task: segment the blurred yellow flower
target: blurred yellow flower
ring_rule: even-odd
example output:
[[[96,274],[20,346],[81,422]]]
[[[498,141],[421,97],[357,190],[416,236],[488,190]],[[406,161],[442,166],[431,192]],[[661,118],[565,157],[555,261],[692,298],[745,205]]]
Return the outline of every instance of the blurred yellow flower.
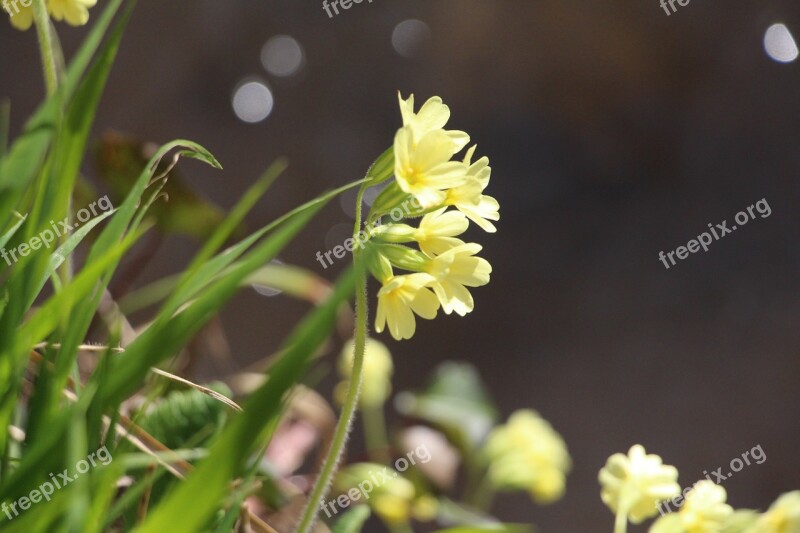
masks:
[[[408,522],[412,515],[412,508],[415,496],[415,490],[413,484],[405,478],[399,476],[381,486],[369,503],[377,515],[385,522],[390,525],[395,526],[403,524]]]
[[[439,301],[434,293],[427,287],[436,280],[428,274],[422,273],[413,274],[392,276],[387,279],[378,293],[378,304],[376,316],[375,328],[378,333],[383,331],[387,323],[391,334],[396,340],[408,339],[412,337],[415,331],[416,324],[414,313],[426,319],[434,319],[439,307]]]
[[[489,283],[492,268],[489,262],[482,258],[474,257],[483,248],[475,243],[469,243],[456,246],[431,259],[426,270],[436,279],[430,285],[438,298],[445,313],[450,314],[454,311],[462,317],[474,309],[474,301],[466,287],[479,287]]]
[[[656,521],[650,529],[650,533],[720,533],[732,517],[734,512],[731,506],[726,503],[727,494],[724,488],[708,480],[702,480],[695,484],[693,488],[686,494],[684,503],[679,512],[663,516]]]
[[[89,21],[89,8],[95,6],[97,0],[46,0],[45,4],[48,12],[54,20],[59,21],[65,20],[69,24],[73,26],[83,26]],[[2,0],[3,10],[9,14],[12,26],[23,31],[27,30],[33,25],[34,15],[32,0]]]
[[[439,255],[457,246],[465,244],[454,236],[460,235],[467,230],[469,223],[464,214],[457,211],[445,211],[446,207],[436,211],[429,213],[423,217],[413,235],[413,239],[417,242],[421,250],[429,256]]]
[[[604,503],[617,515],[629,518],[631,522],[638,524],[657,513],[657,506],[660,501],[680,495],[680,488],[676,481],[678,473],[674,466],[662,465],[662,459],[656,455],[647,455],[642,445],[633,445],[627,455],[619,453],[610,456],[604,468],[600,470],[598,478],[601,485],[601,496]]]
[[[394,143],[396,181],[403,191],[414,196],[423,208],[434,208],[442,205],[446,197],[445,190],[462,185],[467,181],[467,169],[463,162],[450,161],[456,151],[455,145],[444,130],[432,130],[424,134],[420,139],[416,140],[411,127],[402,127],[397,133]]]
[[[337,475],[334,482],[335,491],[349,496],[350,504],[356,504],[367,503],[384,522],[392,527],[399,526],[407,523],[412,516],[414,501],[416,497],[416,489],[410,481],[384,465],[373,463],[357,463],[342,469]]]
[[[48,10],[54,20],[59,21],[66,20],[67,23],[73,26],[81,26],[87,23],[89,19],[89,8],[95,6],[97,0],[48,0],[47,4]]]
[[[365,353],[360,401],[362,405],[379,406],[383,404],[391,393],[391,379],[393,371],[393,361],[389,349],[381,342],[372,338],[367,338],[365,346]],[[355,343],[352,339],[344,345],[340,355],[338,369],[341,376],[348,379],[352,374],[353,360]],[[349,385],[348,380],[339,384],[345,393]]]
[[[565,490],[565,477],[571,467],[571,460],[564,441],[548,422],[533,410],[521,410],[512,414],[507,423],[494,429],[489,436],[483,452],[489,461],[488,477],[493,486],[498,489],[527,490],[535,501],[542,503],[550,503],[561,498]]]
[[[34,14],[32,4],[27,2],[27,6],[22,4],[20,0],[4,0],[2,5],[4,10],[9,14],[12,26],[20,30],[24,31],[32,27]]]
[[[403,124],[411,129],[416,143],[428,132],[436,130],[443,130],[450,118],[450,108],[445,105],[440,97],[436,96],[429,98],[416,114],[414,110],[414,94],[409,95],[408,100],[403,100],[401,95],[398,91],[398,96]],[[453,143],[455,154],[469,144],[469,135],[462,131],[451,130],[445,132]]]
[[[760,516],[755,524],[750,528],[746,530],[746,533],[800,533],[800,491],[794,491],[784,494],[779,497],[764,514]]]

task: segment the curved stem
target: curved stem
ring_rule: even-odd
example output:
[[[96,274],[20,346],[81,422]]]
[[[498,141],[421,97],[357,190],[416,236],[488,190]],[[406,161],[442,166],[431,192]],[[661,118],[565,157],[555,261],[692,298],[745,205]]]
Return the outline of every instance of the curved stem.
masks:
[[[45,5],[45,0],[33,0],[33,6],[34,16],[42,61],[44,75],[48,96],[52,95],[56,92],[58,85],[58,81],[56,63],[56,57],[54,51],[54,46],[52,37],[50,20]]]
[[[359,398],[364,360],[367,326],[366,276],[363,269],[355,267],[359,278],[356,284],[356,318],[355,343],[352,373],[349,382],[349,387],[329,450],[319,475],[312,490],[297,529],[297,533],[308,533],[316,520],[319,508],[318,503],[323,500],[328,490],[329,485],[341,459],[354,418]],[[358,236],[361,226],[363,195],[368,186],[365,182],[359,190],[357,197],[354,238]],[[353,251],[354,262],[358,263],[360,259],[360,247],[356,247]]]

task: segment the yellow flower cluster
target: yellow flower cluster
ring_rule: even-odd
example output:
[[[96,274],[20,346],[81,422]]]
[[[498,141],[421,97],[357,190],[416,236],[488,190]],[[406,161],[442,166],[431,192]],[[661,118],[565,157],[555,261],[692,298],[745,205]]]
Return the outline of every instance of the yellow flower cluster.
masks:
[[[534,410],[521,410],[512,414],[506,424],[494,429],[488,438],[484,452],[489,462],[488,477],[493,487],[498,489],[527,490],[535,501],[542,503],[550,503],[561,498],[565,490],[566,475],[571,467],[571,460],[562,437]]]
[[[724,488],[709,480],[701,480],[685,490],[682,497],[677,480],[678,472],[673,466],[663,465],[661,457],[647,454],[641,445],[634,445],[627,455],[615,454],[609,458],[606,465],[599,473],[602,499],[611,510],[617,514],[615,533],[624,532],[628,520],[636,524],[656,515],[661,502],[668,499],[682,501],[682,506],[677,512],[665,514],[658,518],[649,529],[649,533],[800,533],[800,491],[789,492],[779,497],[765,513],[746,510],[735,510],[726,502],[727,494]]]
[[[95,5],[98,0],[46,0],[45,4],[50,15],[55,21],[64,21],[73,26],[83,26],[89,21],[89,9]],[[24,31],[32,26],[34,17],[32,4],[33,0],[2,0],[3,9],[9,14],[11,23],[17,29]]]
[[[686,494],[684,504],[677,513],[666,514],[657,520],[650,529],[650,533],[710,533],[721,532],[734,514],[733,508],[726,503],[727,494],[724,488],[708,480],[702,480],[695,484]]]
[[[370,244],[376,253],[369,270],[383,284],[379,292],[375,328],[380,334],[387,325],[392,336],[398,340],[412,338],[416,327],[415,315],[433,320],[441,306],[446,314],[456,313],[463,316],[473,310],[474,302],[468,288],[486,285],[490,280],[491,264],[476,255],[483,247],[474,243],[466,243],[457,237],[467,230],[470,220],[487,232],[497,231],[491,221],[499,221],[499,204],[494,198],[483,195],[491,176],[489,160],[485,157],[473,162],[474,146],[467,151],[463,160],[452,159],[469,143],[469,136],[463,132],[443,129],[450,118],[450,109],[437,97],[431,98],[415,113],[413,95],[406,100],[399,99],[404,126],[397,132],[393,147],[395,180],[378,196],[370,214],[370,220],[376,220],[401,205],[415,205],[414,210],[406,210],[407,218],[422,217],[417,228],[399,222],[374,227]],[[403,245],[412,242],[418,243],[419,251]],[[394,267],[411,273],[395,275]]]
[[[599,473],[599,481],[602,487],[601,496],[602,500],[614,513],[629,518],[631,522],[637,524],[655,515],[659,502],[676,496],[681,493],[677,481],[678,473],[674,466],[663,465],[661,457],[647,453],[642,445],[633,445],[627,455],[617,453],[608,458],[606,465]]]

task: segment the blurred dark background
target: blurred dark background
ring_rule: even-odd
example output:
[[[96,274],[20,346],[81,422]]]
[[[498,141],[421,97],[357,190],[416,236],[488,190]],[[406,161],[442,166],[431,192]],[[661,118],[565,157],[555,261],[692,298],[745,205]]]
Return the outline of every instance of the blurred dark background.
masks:
[[[467,131],[492,162],[493,178],[488,193],[499,199],[502,217],[497,235],[476,234],[495,269],[491,285],[474,291],[477,310],[466,318],[448,317],[421,323],[411,341],[390,344],[396,359],[395,390],[419,389],[436,363],[449,359],[469,360],[479,368],[505,416],[518,408],[535,407],[564,436],[574,460],[565,499],[549,507],[537,507],[523,494],[498,497],[495,512],[508,521],[534,522],[544,531],[611,531],[613,517],[600,501],[596,474],[609,455],[639,443],[679,468],[683,487],[760,443],[768,461],[747,467],[724,483],[734,507],[764,508],[782,492],[800,488],[799,428],[800,250],[797,245],[800,195],[800,69],[790,31],[800,36],[800,5],[787,1],[695,1],[668,16],[655,0],[584,2],[569,0],[373,0],[329,18],[318,1],[140,1],[98,114],[96,136],[111,127],[159,143],[178,137],[199,141],[216,155],[226,168],[219,173],[190,162],[181,167],[191,185],[222,206],[230,207],[273,159],[287,155],[292,165],[248,221],[255,228],[324,190],[361,177],[372,160],[390,144],[400,121],[395,92],[415,93],[418,103],[440,94],[453,110],[452,127]],[[249,291],[237,298],[222,317],[237,361],[241,367],[270,353],[308,306],[282,298],[269,299]],[[34,32],[19,33],[2,23],[0,33],[0,95],[11,97],[14,133],[44,93]],[[324,271],[313,255],[341,242],[352,220],[341,202],[333,202],[282,258],[334,279],[341,265]],[[657,256],[679,246],[763,198],[773,211],[667,270]],[[197,244],[190,240],[170,237],[142,279],[149,280],[180,270]],[[240,97],[251,116],[270,114],[258,123],[246,123],[233,112],[233,94],[249,81]],[[68,57],[87,30],[58,26]]]

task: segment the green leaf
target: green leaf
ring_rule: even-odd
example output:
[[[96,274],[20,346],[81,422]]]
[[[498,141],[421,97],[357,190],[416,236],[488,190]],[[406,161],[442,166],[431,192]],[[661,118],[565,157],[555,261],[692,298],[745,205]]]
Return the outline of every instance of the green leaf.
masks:
[[[90,220],[77,231],[71,234],[67,240],[50,256],[50,270],[55,271],[65,260],[88,234],[91,230],[113,213],[113,211],[107,211]],[[50,274],[46,273],[41,279],[37,287],[34,291],[33,298],[28,304],[28,306],[33,305],[36,295],[38,295],[44,286]]]
[[[528,533],[534,530],[532,526],[519,524],[498,524],[495,526],[460,526],[437,531],[434,533]]]
[[[20,226],[25,222],[25,218],[21,217],[9,230],[0,237],[0,248],[4,248],[9,241],[16,233]]]
[[[424,392],[415,394],[406,392],[397,397],[396,406],[402,414],[419,418],[430,422],[444,429],[455,442],[467,450],[472,450],[480,444],[497,421],[497,412],[490,400],[478,371],[471,364],[456,362],[445,362],[435,369],[429,388]]]
[[[154,217],[157,230],[164,234],[184,234],[203,241],[219,229],[226,216],[221,208],[195,191],[178,170],[171,170],[163,186],[163,194],[168,199],[154,203],[148,211],[148,216]],[[115,201],[126,197],[147,163],[148,143],[116,132],[103,134],[96,156],[100,179],[107,185]],[[243,227],[235,227],[236,230],[243,231]]]
[[[511,533],[528,533],[534,530],[533,526],[524,524],[505,524],[493,517],[455,502],[443,496],[439,501],[439,521],[444,524],[455,524],[450,528],[438,531],[435,533],[486,533],[490,532]]]
[[[219,401],[196,389],[192,388],[187,390],[173,391],[137,421],[140,427],[168,448],[175,449],[183,447],[191,440],[193,446],[202,446],[223,424],[229,408]],[[230,389],[222,383],[210,384],[210,388],[228,397],[232,396]],[[200,433],[204,434],[204,439],[197,441],[193,438]]]
[[[369,505],[359,505],[343,515],[336,523],[331,530],[331,533],[357,533],[361,532],[364,525],[367,520],[371,515],[371,511]]]
[[[90,33],[75,56],[67,71],[63,84],[57,93],[46,100],[36,111],[32,117],[26,124],[23,134],[17,139],[6,156],[0,162],[0,212],[7,212],[17,201],[21,190],[29,183],[44,160],[45,154],[52,138],[62,102],[70,102],[84,74],[121,4],[123,0],[109,0],[106,8],[96,20]],[[131,7],[135,4],[134,0],[129,0]]]
[[[320,205],[298,214],[283,224],[271,235],[210,285],[189,305],[176,314],[178,307],[174,301],[168,301],[155,320],[144,333],[135,339],[124,353],[114,360],[108,381],[103,388],[118,402],[137,389],[151,367],[173,354],[217,312],[234,294],[245,279],[264,264],[275,258],[316,213]]]
[[[302,377],[313,355],[325,340],[334,326],[339,306],[354,293],[356,276],[363,276],[363,265],[357,265],[357,269],[349,270],[337,283],[334,292],[324,305],[317,308],[297,326],[285,343],[283,355],[273,368],[266,383],[251,395],[244,407],[244,412],[236,416],[226,428],[211,449],[210,454],[178,489],[169,495],[162,504],[155,509],[140,529],[138,533],[160,533],[164,531],[175,533],[191,533],[202,530],[204,525],[211,518],[228,491],[228,483],[239,474],[250,455],[274,430],[281,411],[285,396]],[[174,516],[181,516],[183,520],[176,522]]]

